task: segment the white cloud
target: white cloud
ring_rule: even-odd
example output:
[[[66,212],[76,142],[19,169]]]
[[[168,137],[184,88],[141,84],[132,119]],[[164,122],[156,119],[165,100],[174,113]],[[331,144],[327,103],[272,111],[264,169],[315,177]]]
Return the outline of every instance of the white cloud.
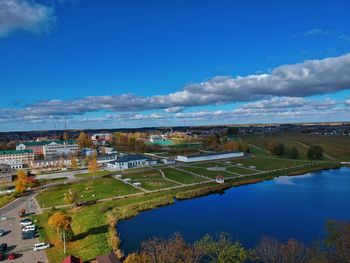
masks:
[[[284,65],[276,68],[269,74],[251,75],[243,77],[215,77],[207,81],[186,86],[183,90],[165,95],[160,95],[144,97],[130,94],[103,96],[92,96],[78,99],[66,100],[52,100],[42,101],[29,105],[25,107],[26,111],[36,115],[58,115],[62,116],[73,115],[77,115],[104,110],[115,112],[139,111],[163,109],[167,112],[177,112],[189,107],[211,105],[218,105],[222,104],[267,99],[275,96],[300,97],[306,97],[312,95],[318,95],[332,93],[350,88],[350,54],[321,60],[310,60],[302,63],[291,65]]]
[[[0,0],[0,37],[5,37],[16,31],[25,31],[33,33],[40,33],[49,31],[55,19],[53,12],[53,8],[42,4],[36,3],[32,1],[26,0]]]
[[[162,125],[184,120],[213,122],[221,120],[222,122],[238,120],[249,123],[251,119],[299,118],[303,116],[311,118],[315,116],[328,118],[332,116],[340,117],[349,116],[348,105],[350,106],[350,100],[339,103],[333,100],[327,99],[321,101],[306,99],[311,95],[320,95],[350,89],[350,54],[337,57],[318,60],[312,60],[292,65],[285,65],[275,68],[268,74],[259,74],[242,77],[215,77],[207,81],[186,86],[180,91],[164,95],[146,96],[138,96],[131,94],[100,96],[92,96],[68,100],[46,100],[15,108],[0,108],[0,122],[7,123],[27,122],[32,123],[45,123],[74,120],[75,123],[79,123],[94,120],[101,122],[125,121],[139,123],[145,121],[145,125],[151,125],[151,121],[157,121]],[[197,106],[218,105],[245,101],[247,103],[231,111],[196,111],[189,109]],[[146,114],[142,112],[152,110],[153,114]],[[94,117],[89,117],[89,113],[93,113]],[[100,117],[103,112],[108,115]]]

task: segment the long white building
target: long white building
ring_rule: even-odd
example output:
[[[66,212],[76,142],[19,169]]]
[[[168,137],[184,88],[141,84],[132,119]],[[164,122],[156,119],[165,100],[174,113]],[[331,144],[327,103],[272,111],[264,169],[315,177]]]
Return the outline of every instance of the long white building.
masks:
[[[141,154],[128,154],[130,155],[125,155],[119,158],[115,161],[111,162],[107,164],[107,167],[114,170],[125,170],[131,168],[146,166],[151,165],[156,165],[157,163],[156,161]]]
[[[213,153],[195,155],[181,156],[177,156],[177,161],[184,162],[195,162],[206,161],[222,159],[235,158],[244,156],[244,153],[239,151],[233,151],[229,152]]]

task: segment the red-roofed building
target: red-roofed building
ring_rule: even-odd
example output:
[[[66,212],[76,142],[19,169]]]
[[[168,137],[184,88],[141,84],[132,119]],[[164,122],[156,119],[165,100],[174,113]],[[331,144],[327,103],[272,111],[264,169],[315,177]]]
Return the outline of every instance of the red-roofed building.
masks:
[[[73,255],[70,255],[61,262],[63,263],[83,263],[82,259],[74,257]]]

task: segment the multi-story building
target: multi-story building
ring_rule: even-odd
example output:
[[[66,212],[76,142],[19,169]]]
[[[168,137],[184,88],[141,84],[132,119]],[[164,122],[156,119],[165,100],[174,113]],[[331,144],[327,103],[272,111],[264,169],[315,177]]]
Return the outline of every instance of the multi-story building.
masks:
[[[60,142],[53,141],[43,147],[43,153],[46,159],[47,157],[60,156],[67,156],[71,154],[75,154],[80,150],[79,145],[74,142],[76,141],[58,141]]]
[[[34,155],[33,150],[3,150],[5,151],[0,151],[0,163],[4,164],[8,164],[10,165],[14,163],[19,164],[28,164],[32,161],[34,160]]]
[[[6,164],[0,164],[0,183],[7,183],[12,182],[12,171],[13,173],[11,166]]]
[[[57,140],[53,141],[38,141],[24,142],[17,145],[16,144],[16,149],[19,150],[33,150],[33,151],[36,156],[40,155],[44,155],[46,157],[56,155],[68,155],[72,153],[77,153],[75,152],[79,151],[79,147],[74,140],[70,140],[64,141],[60,140]]]

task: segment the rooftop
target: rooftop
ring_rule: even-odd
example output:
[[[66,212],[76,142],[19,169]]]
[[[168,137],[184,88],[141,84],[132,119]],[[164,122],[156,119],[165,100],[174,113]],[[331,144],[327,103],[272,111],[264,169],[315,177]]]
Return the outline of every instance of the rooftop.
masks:
[[[130,155],[125,155],[121,157],[116,160],[117,163],[121,163],[126,162],[140,160],[149,160],[151,159],[141,154],[128,154]]]
[[[49,141],[33,141],[23,142],[16,145],[24,144],[26,146],[42,146],[47,145],[54,142],[54,143],[61,144],[65,144],[63,143],[70,144],[74,144],[77,142],[74,140],[69,140],[65,141],[61,140],[53,140]]]
[[[237,153],[241,153],[241,151],[224,151],[226,152],[222,152],[208,153],[203,153],[199,154],[187,155],[186,157],[190,158],[201,157],[206,156],[221,155],[226,154]]]
[[[12,154],[16,154],[29,153],[33,153],[33,150],[2,150],[1,152],[0,150],[0,154],[3,155],[10,154],[8,155]]]

